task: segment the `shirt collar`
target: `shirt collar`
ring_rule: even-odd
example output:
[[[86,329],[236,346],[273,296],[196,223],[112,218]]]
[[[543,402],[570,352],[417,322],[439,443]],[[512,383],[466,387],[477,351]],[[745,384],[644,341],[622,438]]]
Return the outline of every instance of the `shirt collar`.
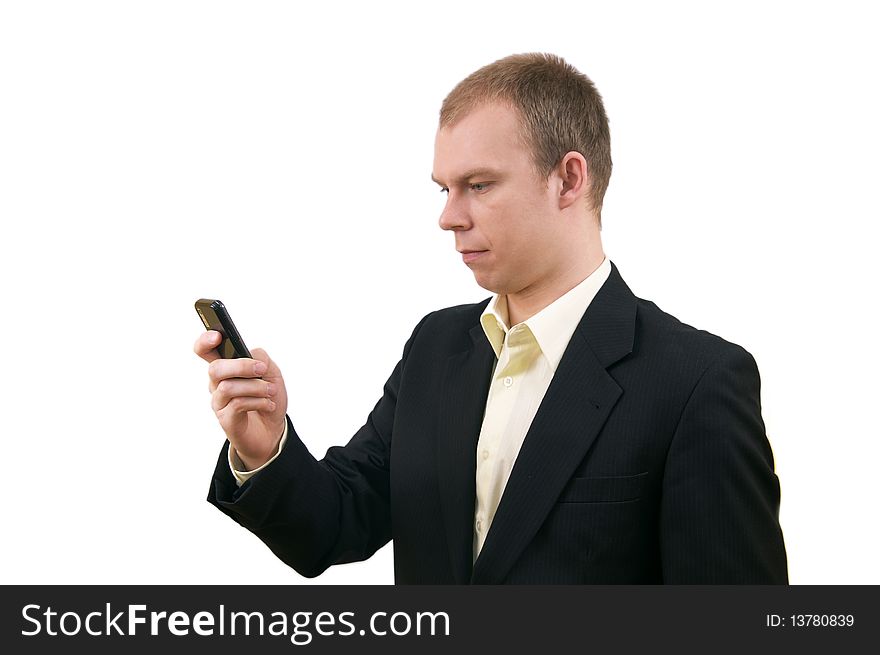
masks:
[[[522,322],[529,328],[554,372],[561,359],[575,329],[592,301],[611,273],[611,263],[606,257],[597,269],[577,285],[533,316]],[[498,359],[508,331],[508,311],[506,295],[495,294],[481,315],[480,322],[485,334]]]

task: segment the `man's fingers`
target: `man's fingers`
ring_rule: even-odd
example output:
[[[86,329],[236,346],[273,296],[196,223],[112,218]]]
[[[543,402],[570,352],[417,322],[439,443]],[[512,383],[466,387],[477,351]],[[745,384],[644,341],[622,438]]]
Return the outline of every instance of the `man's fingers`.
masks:
[[[250,411],[267,412],[274,411],[276,407],[275,402],[270,398],[260,398],[240,396],[231,399],[224,407],[219,410],[214,411],[223,426],[226,421],[232,420],[233,415],[245,413]]]
[[[211,382],[211,390],[213,391],[219,383],[223,380],[231,378],[257,378],[261,377],[266,373],[267,367],[265,363],[258,360],[247,358],[228,359],[218,358],[212,361],[209,365],[209,378]]]
[[[216,348],[219,344],[221,340],[221,335],[218,331],[209,330],[199,336],[194,345],[193,350],[197,355],[206,361],[211,362],[219,358]]]
[[[251,350],[252,357],[256,360],[264,363],[267,368],[265,373],[260,377],[269,378],[280,378],[281,374],[280,370],[266,352],[266,351],[260,348],[256,348]]]
[[[275,385],[259,379],[226,379],[219,382],[212,394],[212,409],[216,412],[221,411],[234,400],[238,398],[272,399],[277,390]],[[264,409],[265,405],[259,408]]]

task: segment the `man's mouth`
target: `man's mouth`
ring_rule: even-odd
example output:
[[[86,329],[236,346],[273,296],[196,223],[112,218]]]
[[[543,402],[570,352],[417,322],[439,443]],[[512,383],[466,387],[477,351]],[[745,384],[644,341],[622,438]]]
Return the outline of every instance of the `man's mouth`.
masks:
[[[486,250],[480,250],[464,249],[459,251],[462,255],[462,259],[465,264],[467,264],[479,258],[488,251]]]

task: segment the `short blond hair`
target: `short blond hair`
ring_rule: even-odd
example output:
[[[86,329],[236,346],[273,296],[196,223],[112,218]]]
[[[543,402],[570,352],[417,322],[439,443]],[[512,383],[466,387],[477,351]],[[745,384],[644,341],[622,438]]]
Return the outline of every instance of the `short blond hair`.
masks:
[[[508,56],[479,69],[460,82],[443,101],[440,112],[440,128],[451,126],[479,106],[493,102],[507,103],[520,115],[525,143],[531,150],[536,170],[545,179],[567,153],[574,150],[583,155],[587,163],[590,180],[589,201],[599,217],[612,168],[608,122],[601,96],[591,80],[560,57],[545,53],[526,53]]]

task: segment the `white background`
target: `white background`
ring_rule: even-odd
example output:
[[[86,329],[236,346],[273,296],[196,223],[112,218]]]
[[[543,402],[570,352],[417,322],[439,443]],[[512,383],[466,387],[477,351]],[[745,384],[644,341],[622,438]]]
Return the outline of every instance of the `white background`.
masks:
[[[363,424],[416,321],[433,309],[487,298],[436,223],[444,200],[430,179],[436,113],[445,94],[466,74],[509,53],[541,50],[560,54],[594,80],[604,97],[611,127],[614,169],[603,215],[605,248],[634,292],[682,320],[745,346],[757,359],[763,379],[763,413],[782,485],[782,518],[792,583],[880,583],[876,472],[878,468],[877,225],[878,150],[877,31],[867,3],[535,2],[375,3],[227,2],[4,2],[0,7],[0,271],[2,282],[2,374],[0,380],[3,487],[0,577],[4,583],[392,583],[390,545],[367,562],[335,567],[313,582],[302,578],[204,500],[223,436],[208,403],[206,366],[190,350],[202,328],[192,305],[199,296],[223,299],[250,347],[265,347],[286,373],[293,422],[314,455],[345,441]]]

